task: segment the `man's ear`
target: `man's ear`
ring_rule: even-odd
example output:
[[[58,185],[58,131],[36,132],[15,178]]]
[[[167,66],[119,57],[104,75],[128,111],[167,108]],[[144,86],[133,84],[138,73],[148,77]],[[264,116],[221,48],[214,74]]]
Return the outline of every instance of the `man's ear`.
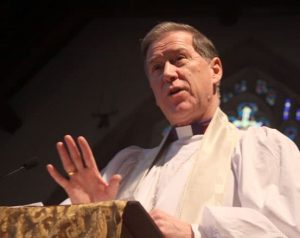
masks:
[[[221,61],[219,57],[215,57],[211,60],[210,65],[210,66],[212,70],[212,74],[213,84],[219,84],[221,80],[223,74],[223,70]]]

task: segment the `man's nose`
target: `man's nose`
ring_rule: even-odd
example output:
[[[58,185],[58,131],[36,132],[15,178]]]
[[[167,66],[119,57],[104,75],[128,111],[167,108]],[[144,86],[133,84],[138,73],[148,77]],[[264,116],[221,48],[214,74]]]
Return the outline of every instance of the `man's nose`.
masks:
[[[168,62],[165,62],[164,66],[163,77],[163,81],[169,83],[173,81],[177,78],[176,66],[167,61]]]

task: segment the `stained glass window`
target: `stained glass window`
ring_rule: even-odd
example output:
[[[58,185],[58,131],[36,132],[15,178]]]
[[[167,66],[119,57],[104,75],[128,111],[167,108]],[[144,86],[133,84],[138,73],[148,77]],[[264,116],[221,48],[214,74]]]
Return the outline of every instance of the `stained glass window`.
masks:
[[[281,87],[277,84],[272,82],[267,76],[265,80],[261,75],[257,79],[245,80],[246,79],[235,80],[235,82],[230,85],[225,86],[221,94],[221,106],[228,116],[230,121],[240,129],[246,129],[251,126],[259,127],[260,126],[268,126],[279,130],[293,140],[300,148],[300,102],[299,98],[285,87]],[[257,74],[252,75],[257,77]]]

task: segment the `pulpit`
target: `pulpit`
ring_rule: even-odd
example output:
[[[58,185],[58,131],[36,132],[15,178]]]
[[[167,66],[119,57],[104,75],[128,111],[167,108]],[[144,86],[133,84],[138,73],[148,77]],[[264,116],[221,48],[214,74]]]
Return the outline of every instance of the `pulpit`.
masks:
[[[163,236],[149,215],[144,209],[139,202],[133,201],[126,201],[116,200],[90,204],[70,205],[46,206],[28,206],[12,207],[0,206],[0,238],[30,238],[34,237],[43,238],[74,238],[78,237],[93,238],[162,238]]]

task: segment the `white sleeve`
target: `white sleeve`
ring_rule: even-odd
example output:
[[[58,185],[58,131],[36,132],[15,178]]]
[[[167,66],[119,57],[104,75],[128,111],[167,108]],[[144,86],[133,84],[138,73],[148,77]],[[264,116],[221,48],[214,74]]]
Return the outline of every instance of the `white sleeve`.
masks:
[[[198,227],[199,231],[203,232],[202,238],[219,238],[223,237],[238,238],[246,238],[250,237],[261,238],[287,238],[268,218],[259,212],[253,209],[248,208],[234,207],[206,207],[203,212],[203,217],[202,224]],[[299,237],[299,233],[295,236],[291,236],[291,238],[295,237]]]
[[[71,205],[72,204],[70,198],[68,198],[64,200],[58,205]]]
[[[248,130],[241,138],[240,143],[237,147],[233,160],[233,166],[237,187],[235,188],[238,194],[240,204],[236,207],[205,207],[203,211],[202,221],[199,229],[202,233],[202,238],[207,237],[211,238],[218,237],[253,237],[257,238],[286,237],[295,238],[300,237],[300,157],[299,149],[293,142],[276,130],[267,128],[258,128]]]
[[[136,165],[139,158],[140,154],[144,152],[145,150],[137,146],[130,146],[126,148],[117,153],[114,157],[108,164],[101,172],[102,176],[103,177],[105,181],[109,181],[110,177],[116,174],[120,174],[122,176],[122,180],[124,180],[132,171]]]

